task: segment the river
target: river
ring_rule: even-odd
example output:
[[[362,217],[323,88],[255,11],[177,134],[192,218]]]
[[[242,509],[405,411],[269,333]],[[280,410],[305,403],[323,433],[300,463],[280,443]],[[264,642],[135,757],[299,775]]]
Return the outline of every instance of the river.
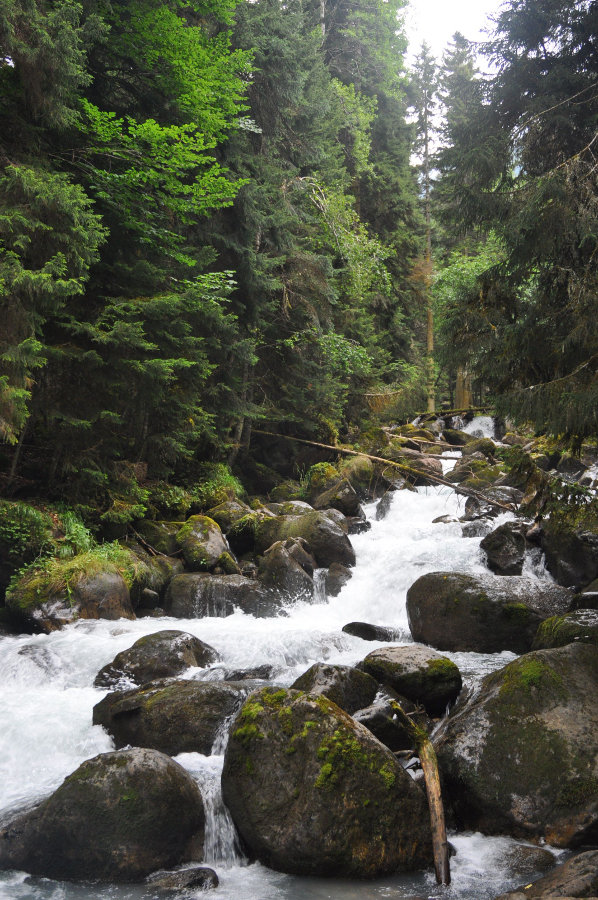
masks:
[[[436,569],[487,574],[478,538],[464,538],[458,521],[432,524],[437,517],[463,515],[464,500],[447,488],[421,488],[416,492],[395,492],[387,517],[376,522],[374,503],[366,508],[372,529],[352,538],[358,560],[351,580],[336,598],[292,605],[276,618],[260,619],[237,612],[230,617],[186,620],[168,618],[112,621],[81,621],[53,634],[0,638],[0,817],[41,799],[57,787],[83,760],[114,748],[111,739],[100,727],[91,725],[92,707],[107,693],[92,686],[98,670],[143,635],[167,628],[189,631],[217,649],[222,661],[208,670],[189,670],[187,677],[219,679],[224,668],[247,668],[267,663],[275,667],[274,682],[287,687],[314,662],[354,664],[382,643],[364,641],[341,632],[342,625],[354,620],[394,626],[399,644],[411,641],[405,609],[406,590],[420,576]],[[215,900],[369,900],[377,898],[468,900],[485,900],[537,876],[523,845],[508,838],[491,838],[476,834],[449,835],[457,854],[451,860],[452,886],[437,887],[432,872],[410,876],[397,876],[372,883],[287,876],[245,861],[237,847],[233,827],[220,799],[219,786],[224,740],[220,740],[210,757],[186,753],[176,758],[196,777],[203,793],[208,820],[205,862],[217,871],[221,886],[211,893]],[[145,886],[77,885],[30,878],[24,873],[0,872],[0,900],[149,900],[164,896]],[[467,682],[506,664],[515,655],[508,653],[487,655],[460,653],[447,654],[458,664]],[[547,578],[537,560],[530,558],[524,575]],[[176,900],[189,900],[196,895],[192,891],[173,895]]]

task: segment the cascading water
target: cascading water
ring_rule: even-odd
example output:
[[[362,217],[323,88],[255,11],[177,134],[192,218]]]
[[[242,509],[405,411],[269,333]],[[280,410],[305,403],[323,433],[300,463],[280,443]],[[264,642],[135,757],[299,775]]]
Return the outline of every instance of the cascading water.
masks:
[[[215,678],[225,668],[253,668],[266,663],[274,667],[274,681],[286,687],[315,661],[354,664],[382,643],[364,641],[341,631],[343,624],[358,620],[393,626],[402,642],[410,642],[405,606],[406,589],[420,576],[435,569],[487,574],[477,538],[464,538],[457,517],[463,513],[463,499],[446,488],[395,492],[386,518],[376,522],[373,505],[366,510],[373,524],[370,531],[352,538],[358,559],[352,578],[336,598],[315,603],[298,602],[274,619],[258,619],[239,612],[226,618],[99,621],[82,621],[53,634],[0,638],[0,816],[5,819],[12,811],[37,801],[55,789],[84,759],[112,749],[111,740],[100,727],[91,725],[92,708],[106,692],[91,687],[99,669],[142,636],[169,627],[191,632],[218,650],[222,662],[210,670],[190,670],[186,677]],[[511,839],[464,835],[450,837],[458,852],[451,862],[453,881],[451,888],[437,888],[432,872],[367,883],[293,877],[274,872],[258,864],[248,865],[238,846],[230,817],[222,804],[219,787],[225,741],[224,732],[209,758],[193,752],[176,758],[195,776],[203,793],[207,815],[206,862],[218,871],[221,886],[213,892],[215,900],[338,900],[427,897],[454,900],[486,900],[539,874],[526,864],[522,846]],[[24,873],[0,873],[0,900],[149,900],[158,896],[150,886],[85,886],[28,878]],[[513,654],[447,654],[457,662],[466,680],[474,680],[512,660]],[[525,575],[547,578],[537,560],[528,562]],[[174,895],[189,900],[193,891]],[[439,516],[446,521],[431,524]]]

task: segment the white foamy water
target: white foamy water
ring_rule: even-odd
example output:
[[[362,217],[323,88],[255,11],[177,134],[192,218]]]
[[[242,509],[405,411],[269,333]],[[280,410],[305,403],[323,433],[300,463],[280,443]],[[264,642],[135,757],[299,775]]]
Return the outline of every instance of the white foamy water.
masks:
[[[372,522],[371,531],[352,538],[358,560],[352,578],[336,598],[311,604],[299,602],[274,619],[260,619],[238,612],[226,618],[99,621],[83,621],[49,635],[0,638],[0,818],[49,794],[85,759],[113,749],[111,740],[100,727],[91,725],[93,706],[107,693],[92,686],[98,670],[143,635],[167,628],[188,631],[214,647],[222,657],[219,665],[237,669],[267,664],[274,666],[274,681],[287,686],[315,661],[354,664],[379,645],[342,633],[342,625],[355,620],[396,627],[403,642],[410,642],[405,606],[406,589],[423,573],[440,570],[487,573],[477,538],[463,538],[459,522],[431,524],[440,515],[456,519],[463,511],[463,499],[448,489],[429,488],[395,493],[386,519]],[[241,855],[227,811],[223,808],[219,788],[225,740],[222,733],[211,757],[185,753],[177,758],[195,777],[203,793],[207,815],[206,862],[218,871],[220,886],[213,894],[215,900],[363,900],[374,898],[442,897],[446,900],[488,900],[510,887],[531,879],[532,873],[514,868],[508,849],[518,845],[508,839],[466,835],[452,837],[458,853],[451,862],[453,884],[449,889],[436,887],[433,873],[397,877],[369,883],[294,877],[273,872],[258,864],[248,865]],[[22,873],[0,873],[0,900],[154,900],[156,890],[143,886],[86,886],[31,879]],[[458,663],[466,679],[475,679],[514,658],[510,653],[487,655],[447,653]],[[537,559],[525,571],[531,577],[546,577]],[[210,671],[192,669],[190,677],[210,678]],[[201,895],[189,892],[171,895],[177,900]],[[366,510],[373,519],[374,505]]]

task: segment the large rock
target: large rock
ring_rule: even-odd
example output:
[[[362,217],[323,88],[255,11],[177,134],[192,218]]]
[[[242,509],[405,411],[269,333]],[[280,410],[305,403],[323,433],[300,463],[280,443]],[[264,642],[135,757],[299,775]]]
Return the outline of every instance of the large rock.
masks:
[[[482,539],[480,546],[486,552],[488,568],[496,574],[502,576],[521,575],[525,556],[525,538],[521,527],[518,523],[508,522],[501,525]]]
[[[560,584],[581,589],[598,577],[598,533],[588,528],[573,526],[565,519],[556,519],[543,521],[541,543],[545,554],[546,566],[555,579]]]
[[[539,624],[547,617],[567,611],[571,601],[571,592],[556,585],[522,577],[474,576],[448,572],[434,572],[420,577],[407,591],[407,611],[409,624],[414,640],[424,642],[442,650],[491,653],[507,650],[522,654],[530,649]]]
[[[266,688],[251,695],[235,720],[227,748],[222,778],[223,796],[241,836],[251,853],[266,865],[288,873],[365,878],[429,865],[431,858],[429,819],[424,793],[397,762],[392,753],[367,731],[326,697]]]
[[[552,617],[541,623],[533,643],[533,649],[545,649],[563,646],[569,643],[577,642],[590,643],[598,646],[598,609],[578,609],[561,616]]]
[[[598,850],[591,850],[574,856],[545,876],[530,884],[526,884],[513,891],[499,896],[494,900],[547,900],[557,898],[593,898],[598,897]]]
[[[75,576],[69,577],[64,585],[57,584],[42,572],[34,570],[25,574],[6,595],[6,606],[17,617],[25,620],[34,630],[49,633],[57,630],[78,619],[104,619],[135,618],[128,587],[122,576],[111,562],[105,562],[102,571],[92,570],[80,572]]]
[[[217,652],[198,638],[185,632],[173,630],[165,630],[141,637],[128,649],[116,655],[113,661],[102,668],[96,677],[94,683],[95,687],[138,686],[155,679],[178,675],[190,667],[206,667],[219,659]]]
[[[252,512],[251,508],[246,504],[236,499],[231,499],[225,501],[207,511],[207,516],[217,523],[220,528],[224,533],[228,532],[233,525],[242,518]]]
[[[267,550],[261,560],[259,568],[259,580],[262,585],[277,594],[281,602],[291,599],[299,599],[312,600],[314,591],[313,574],[315,566],[315,560],[308,552],[304,540],[296,538],[291,538],[284,541],[276,542]]]
[[[219,730],[226,719],[236,711],[247,692],[226,682],[203,682],[184,680],[153,682],[139,689],[112,692],[93,708],[93,724],[103,726],[114,739],[117,747],[131,745],[159,750],[170,755],[176,755],[183,752],[198,752],[209,756]]]
[[[372,732],[374,736],[394,752],[414,748],[413,734],[405,728],[398,719],[393,705],[397,703],[416,725],[428,731],[432,731],[433,723],[423,709],[405,698],[398,695],[389,689],[380,692],[372,704],[359,710],[354,713],[354,718]]]
[[[595,647],[585,644],[572,644],[562,648],[533,652],[523,656],[485,678],[478,693],[468,702],[458,705],[434,738],[447,795],[453,803],[459,825],[492,833],[505,832],[544,839],[557,847],[571,847],[595,840],[598,829],[598,657]]]
[[[378,685],[375,679],[363,672],[350,666],[334,665],[329,665],[322,663],[315,663],[292,684],[291,688],[315,695],[323,694],[345,711],[350,714],[372,703],[377,693]]]
[[[201,860],[203,853],[204,812],[201,795],[195,781],[181,766],[157,750],[135,749],[103,754],[85,762],[48,798],[32,811],[18,817],[0,831],[0,868],[23,870],[42,877],[71,880],[139,881],[157,869],[174,866],[191,859]]]
[[[209,517],[200,515],[194,515],[187,520],[177,533],[177,542],[183,554],[187,567],[193,571],[210,571],[217,566],[224,555],[229,553],[229,547],[217,523]]]
[[[324,511],[312,511],[300,516],[280,516],[270,519],[263,519],[256,524],[256,533],[255,548],[257,553],[263,553],[277,541],[293,537],[304,538],[319,567],[328,567],[336,562],[348,566],[355,565],[355,554],[349,539],[340,526]]]
[[[455,663],[425,646],[415,645],[383,647],[373,651],[360,663],[360,667],[379,682],[392,688],[399,694],[416,703],[423,705],[427,712],[433,716],[440,716],[444,714],[448,705],[454,702],[461,691],[462,679],[458,668]]]
[[[367,641],[372,641],[389,642],[394,640],[398,640],[399,633],[397,629],[387,626],[376,625],[364,622],[351,622],[342,627],[343,632],[360,638]]]
[[[347,478],[339,478],[337,482],[318,495],[312,498],[312,503],[313,507],[318,510],[333,508],[341,512],[346,516],[358,516],[362,511],[358,494],[350,483]]]
[[[239,575],[215,575],[204,573],[184,573],[173,578],[168,587],[164,607],[167,614],[179,618],[225,617],[231,615],[237,607],[247,613],[260,616],[273,614],[275,607],[272,595],[267,593],[256,580]]]

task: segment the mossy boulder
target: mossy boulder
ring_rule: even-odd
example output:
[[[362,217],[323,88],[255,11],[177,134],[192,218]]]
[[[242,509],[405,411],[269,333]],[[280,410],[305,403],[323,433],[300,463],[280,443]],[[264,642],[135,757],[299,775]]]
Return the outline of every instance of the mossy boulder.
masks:
[[[159,553],[169,557],[173,556],[177,552],[179,548],[176,536],[183,523],[180,521],[160,521],[144,520],[139,523],[137,528],[139,532],[145,539],[151,547]]]
[[[53,879],[116,882],[140,881],[156,869],[175,866],[190,860],[201,860],[203,853],[204,812],[201,795],[195,781],[182,767],[167,756],[154,750],[134,748],[100,755],[83,763],[55,792],[35,809],[18,817],[0,831],[0,868],[24,870],[34,875]]]
[[[233,724],[226,753],[222,778],[223,796],[239,832],[250,853],[267,866],[292,874],[372,878],[388,873],[428,866],[431,860],[429,818],[424,793],[398,763],[392,753],[327,697],[267,688],[250,695]]]
[[[484,537],[480,545],[486,554],[488,568],[496,574],[501,576],[516,575],[521,575],[524,561],[526,544],[524,533],[525,526],[515,522],[506,522]]]
[[[598,645],[598,610],[581,608],[561,616],[550,617],[540,625],[533,643],[533,649],[545,649],[559,647],[575,642],[588,643]]]
[[[543,519],[541,545],[544,550],[547,568],[559,584],[581,589],[598,577],[598,502],[594,500],[586,509],[563,508],[554,511],[550,517]]]
[[[447,658],[425,646],[417,644],[403,646],[393,646],[378,648],[367,656],[358,666],[381,684],[386,685],[413,702],[422,705],[431,716],[442,716],[446,712],[447,706],[455,702],[462,688],[462,677],[457,665]]]
[[[498,579],[492,576],[476,576],[451,572],[433,572],[420,577],[407,591],[407,615],[413,638],[441,650],[491,653],[509,650],[520,654],[530,650],[538,627],[545,618],[568,611],[571,600],[571,591],[554,584],[520,576],[505,577]]]
[[[313,499],[334,486],[342,479],[339,471],[335,466],[328,462],[322,462],[312,465],[305,476],[303,487],[303,493],[304,497],[308,502],[312,503]]]
[[[476,440],[473,436],[459,429],[445,428],[442,433],[443,439],[452,446],[462,447]]]
[[[206,667],[220,659],[217,652],[198,638],[188,633],[175,630],[163,630],[140,638],[128,649],[117,654],[113,661],[102,668],[93,682],[96,687],[138,686],[155,679],[178,675],[190,667]]]
[[[237,499],[227,500],[212,508],[207,512],[207,516],[217,523],[223,533],[227,533],[230,529],[238,520],[251,513],[251,509],[248,505]]]
[[[164,596],[167,585],[174,575],[182,573],[184,566],[180,559],[163,555],[152,555],[142,546],[136,542],[126,544],[127,549],[136,557],[137,562],[132,569],[129,580],[129,588],[133,609],[145,605],[145,600],[148,591],[154,592],[160,599]]]
[[[323,694],[345,711],[350,714],[372,703],[376,695],[378,687],[377,681],[365,673],[351,666],[335,665],[330,665],[323,663],[315,663],[292,684],[290,688],[315,695]]]
[[[11,614],[23,621],[35,631],[50,633],[78,619],[135,619],[128,586],[117,564],[89,553],[65,561],[54,560],[50,569],[42,568],[30,570],[15,582],[6,596],[6,605]]]
[[[454,808],[459,826],[481,830],[488,833],[506,833],[544,839],[555,846],[572,847],[595,840],[598,828],[598,662],[596,648],[586,644],[570,644],[565,647],[526,654],[486,677],[473,698],[459,705],[442,725],[434,740],[446,793]]]
[[[274,502],[283,502],[291,500],[299,500],[302,496],[302,488],[300,482],[293,480],[285,480],[273,488],[270,492],[270,499]]]
[[[466,457],[479,453],[484,455],[487,459],[492,459],[496,451],[496,443],[491,439],[486,437],[484,438],[474,438],[474,440],[468,442],[463,446],[462,451],[463,456]]]
[[[188,568],[193,571],[209,571],[214,569],[223,555],[229,552],[229,548],[218,524],[208,516],[194,515],[187,520],[177,533],[177,542]]]
[[[375,483],[376,479],[374,462],[364,455],[352,456],[345,457],[339,465],[339,470],[342,476],[347,479],[354,489],[361,500],[367,500],[372,498],[375,492]]]
[[[350,517],[357,516],[362,513],[359,497],[357,493],[347,478],[341,477],[331,486],[326,490],[311,499],[312,504],[315,509],[335,509]]]
[[[233,614],[236,608],[253,615],[264,616],[275,614],[280,602],[270,593],[265,590],[256,580],[239,575],[214,575],[206,573],[184,573],[174,577],[169,584],[164,603],[165,614],[178,618],[226,617]]]
[[[258,553],[263,553],[277,541],[283,541],[292,537],[305,539],[319,567],[327,567],[336,562],[348,566],[355,565],[355,554],[349,539],[342,529],[325,511],[315,511],[299,516],[280,516],[270,519],[263,519],[257,524],[255,548]]]
[[[281,603],[297,599],[312,600],[314,591],[313,574],[315,566],[315,561],[307,549],[305,542],[299,538],[290,538],[284,541],[277,542],[268,549],[260,561],[258,575],[259,583],[276,595]]]
[[[217,735],[224,722],[237,710],[246,694],[239,687],[223,682],[179,680],[157,680],[138,689],[112,692],[93,707],[93,724],[103,726],[113,738],[117,748],[129,745],[154,749],[173,756],[183,752],[198,752],[209,756]]]

